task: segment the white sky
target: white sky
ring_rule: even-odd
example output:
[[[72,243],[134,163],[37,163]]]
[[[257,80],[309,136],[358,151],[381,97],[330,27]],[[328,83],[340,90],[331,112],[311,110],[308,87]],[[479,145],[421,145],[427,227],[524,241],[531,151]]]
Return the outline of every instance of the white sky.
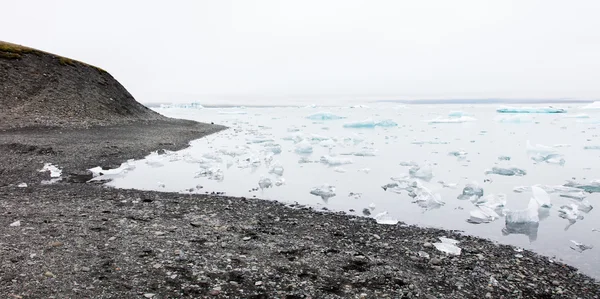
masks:
[[[37,48],[90,63],[108,70],[141,102],[172,101],[189,101],[195,97],[232,96],[274,97],[323,96],[426,98],[600,98],[600,1],[509,0],[437,1],[274,0],[270,1],[143,1],[139,0],[67,1],[3,1],[0,39]]]

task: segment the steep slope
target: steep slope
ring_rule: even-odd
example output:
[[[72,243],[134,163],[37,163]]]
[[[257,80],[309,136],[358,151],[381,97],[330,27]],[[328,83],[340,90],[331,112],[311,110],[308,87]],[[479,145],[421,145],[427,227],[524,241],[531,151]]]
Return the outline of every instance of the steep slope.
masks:
[[[0,41],[0,130],[35,126],[82,127],[111,125],[139,121],[164,119],[166,118],[137,102],[127,90],[107,72],[101,69],[84,63],[31,48]]]

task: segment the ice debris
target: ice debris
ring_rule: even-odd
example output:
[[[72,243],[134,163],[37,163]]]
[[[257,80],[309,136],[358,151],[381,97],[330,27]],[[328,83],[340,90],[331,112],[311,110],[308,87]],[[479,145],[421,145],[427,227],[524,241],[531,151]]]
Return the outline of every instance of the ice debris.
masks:
[[[275,186],[281,186],[285,184],[286,180],[283,178],[282,177],[278,178],[275,182]]]
[[[273,164],[269,170],[269,173],[275,174],[279,176],[282,176],[284,172],[284,168],[279,162],[275,162],[274,165]]]
[[[310,194],[317,196],[320,196],[323,200],[327,201],[330,198],[335,196],[335,187],[327,184],[324,184],[324,185],[317,187],[312,188],[310,192]]]
[[[450,111],[448,114],[449,117],[458,117],[465,116],[469,116],[472,114],[462,111]]]
[[[340,173],[344,173],[347,172],[344,168],[340,167],[335,167],[333,170],[336,172]]]
[[[483,188],[480,187],[477,183],[473,182],[474,183],[468,184],[463,188],[462,194],[457,197],[460,200],[474,200],[478,199],[483,196],[484,192]]]
[[[545,208],[551,208],[552,206],[551,200],[547,192],[537,186],[532,186],[531,189],[532,189],[533,197],[536,201],[539,206]]]
[[[365,173],[366,174],[367,174],[372,170],[369,168],[362,168],[364,169],[360,169],[357,171]]]
[[[193,103],[175,104],[161,104],[159,107],[163,109],[174,108],[196,109],[202,109],[204,108],[201,104],[196,102],[191,102]]]
[[[398,164],[401,166],[408,166],[413,167],[417,167],[420,165],[417,162],[413,161],[403,161]]]
[[[398,223],[398,220],[391,217],[387,211],[384,211],[374,216],[374,218],[378,224],[395,225]]]
[[[580,215],[579,212],[578,206],[575,204],[568,204],[570,205],[565,205],[561,206],[558,212],[560,217],[569,221],[569,223],[565,229],[566,230],[572,225],[576,223],[577,220],[582,220],[584,219],[583,215]]]
[[[600,145],[586,145],[588,146],[584,146],[584,150],[600,150]]]
[[[554,164],[563,166],[566,162],[562,155],[560,154],[549,154],[545,155],[541,154],[537,154],[532,156],[531,157],[532,160],[538,163],[540,163],[544,162],[550,164]]]
[[[261,189],[271,188],[273,185],[273,184],[270,178],[262,177],[259,180],[258,184]]]
[[[562,118],[568,118],[585,119],[590,118],[589,115],[581,113],[582,114],[566,115]]]
[[[466,158],[467,152],[463,151],[452,151],[448,153],[449,156],[453,156],[457,158],[457,160],[465,160]]]
[[[501,230],[504,235],[515,234],[519,234],[528,235],[530,242],[536,241],[537,237],[539,225],[539,207],[536,201],[532,198],[529,202],[527,209],[523,210],[510,211],[506,211],[505,223],[505,227]]]
[[[443,189],[444,188],[456,189],[458,184],[456,183],[449,183],[442,181],[438,181],[438,183],[442,185]]]
[[[29,186],[27,184],[23,182],[24,183],[20,183],[16,186],[20,188],[25,188]]]
[[[580,193],[581,189],[576,188],[568,186],[554,185],[534,185],[539,187],[548,193]],[[531,192],[531,186],[519,186],[512,189],[515,193]]]
[[[485,171],[485,174],[494,174],[506,176],[522,176],[526,175],[526,171],[522,169],[515,167],[506,168],[498,167],[492,167],[494,168]]]
[[[500,156],[499,155],[498,160],[503,161],[510,161],[511,159],[511,157],[509,156]]]
[[[600,192],[600,180],[594,180],[590,182],[586,184],[587,183],[578,183],[573,181],[569,181],[563,185],[566,187],[571,187],[580,189],[590,193]]]
[[[422,187],[415,190],[416,197],[414,202],[422,208],[427,210],[439,208],[445,204],[442,200],[440,194],[433,194],[428,188]]]
[[[500,217],[497,212],[493,209],[489,207],[485,206],[478,206],[477,209],[470,211],[470,217],[467,221],[474,224],[488,223],[500,218]]]
[[[458,117],[444,118],[440,117],[430,120],[426,121],[430,124],[434,124],[453,123],[460,123],[473,122],[477,120],[477,119],[470,116],[460,116],[462,117]]]
[[[366,128],[385,127],[394,127],[398,124],[391,120],[384,120],[377,122],[371,119],[366,119],[362,121],[353,122],[344,124],[343,127],[346,128]]]
[[[320,158],[320,162],[324,164],[326,164],[330,166],[338,166],[346,164],[352,164],[352,160],[351,159],[334,156],[335,157],[329,156],[323,156]]]
[[[478,198],[479,199],[474,200],[474,204],[479,207],[483,207],[484,206],[492,209],[498,212],[499,211],[505,207],[507,202],[507,198],[505,194],[490,194],[486,196]],[[499,214],[503,214],[501,211]]]
[[[234,111],[219,111],[218,114],[225,115],[240,115],[247,114],[247,112],[245,111],[238,111],[232,110]]]
[[[45,163],[43,167],[39,172],[44,172],[49,171],[50,173],[50,177],[53,178],[58,178],[61,176],[62,172],[62,170],[50,163]]]
[[[342,155],[351,155],[356,156],[367,157],[376,156],[376,150],[369,148],[364,148],[362,149],[357,151],[345,153],[342,153]]]
[[[307,119],[316,120],[333,120],[342,119],[346,117],[339,116],[334,114],[330,112],[319,112],[310,115],[306,117]]]
[[[301,141],[303,142],[298,143],[295,148],[295,152],[299,154],[309,154],[313,152],[313,148],[311,144],[310,143],[306,141]]]
[[[540,113],[544,114],[551,113],[549,114],[560,113],[567,113],[567,110],[562,108],[557,108],[549,106],[550,107],[514,107],[507,106],[499,108],[496,111],[499,113]]]
[[[282,147],[278,144],[266,144],[264,149],[266,153],[267,152],[270,152],[274,154],[280,154],[282,151]]]
[[[453,239],[442,237],[439,238],[441,242],[433,243],[433,244],[437,250],[441,251],[449,255],[460,255],[461,253],[461,249],[456,245],[460,242],[458,241]]]
[[[195,176],[197,178],[202,177],[206,177],[211,180],[222,181],[224,178],[224,174],[222,170],[222,169],[215,167],[211,167],[209,168],[201,168],[201,170],[196,173]]]
[[[416,178],[421,179],[425,181],[429,181],[433,178],[433,174],[431,166],[428,164],[426,164],[422,166],[415,166],[409,169],[409,174],[411,178]]]
[[[10,222],[9,227],[17,227],[21,226],[21,222],[20,221],[16,221],[11,223]]]
[[[589,245],[583,244],[573,240],[570,241],[574,244],[570,246],[570,248],[580,253],[581,253],[586,250],[593,249],[593,245]]]
[[[121,176],[127,173],[127,172],[135,169],[135,163],[133,159],[121,164],[118,168],[106,170],[99,166],[88,170],[93,173],[93,177],[92,181],[99,180],[109,179]]]

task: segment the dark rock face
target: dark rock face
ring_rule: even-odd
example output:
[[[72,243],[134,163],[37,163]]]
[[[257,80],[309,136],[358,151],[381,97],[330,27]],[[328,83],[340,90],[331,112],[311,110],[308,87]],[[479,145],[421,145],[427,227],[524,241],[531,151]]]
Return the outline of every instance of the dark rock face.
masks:
[[[88,127],[94,125],[106,125],[126,123],[134,121],[163,119],[165,118],[137,102],[127,90],[107,72],[99,68],[44,52],[0,41],[0,91],[0,130],[33,126],[78,127]]]

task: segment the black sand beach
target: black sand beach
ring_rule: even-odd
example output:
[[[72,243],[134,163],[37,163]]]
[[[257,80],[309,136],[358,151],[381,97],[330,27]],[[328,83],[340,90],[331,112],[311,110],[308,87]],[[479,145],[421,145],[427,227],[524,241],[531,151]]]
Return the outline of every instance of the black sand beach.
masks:
[[[379,225],[372,219],[314,210],[303,206],[288,206],[275,202],[256,199],[112,189],[98,184],[86,183],[89,176],[86,169],[99,165],[109,169],[129,159],[141,158],[153,151],[164,149],[175,150],[185,148],[191,140],[225,129],[220,126],[168,119],[143,108],[132,114],[111,109],[110,105],[87,106],[84,118],[73,112],[69,118],[62,118],[63,110],[78,106],[81,97],[68,98],[62,111],[44,110],[49,101],[27,102],[29,98],[42,98],[47,86],[57,86],[55,81],[49,80],[19,100],[0,94],[0,103],[11,103],[11,111],[2,110],[0,140],[0,297],[5,298],[600,298],[600,283],[571,267],[528,251],[518,252],[512,247],[449,231],[403,225]],[[61,65],[59,58],[50,54],[20,52],[21,58],[10,55],[0,55],[0,72],[12,72],[10,82],[0,75],[0,90],[23,89],[29,83],[16,80],[27,63],[41,71],[50,63],[58,63],[50,69],[58,77],[79,76],[90,69],[64,72],[61,68],[93,68],[84,64]],[[458,256],[448,256],[432,246],[442,236],[459,240],[462,253]],[[40,184],[50,174],[37,172],[45,163],[52,163],[63,169],[63,181],[50,185]],[[127,92],[110,96],[122,106],[139,106]],[[86,101],[104,97],[100,88],[93,87],[94,92],[86,93]],[[24,111],[15,118],[14,111]]]

